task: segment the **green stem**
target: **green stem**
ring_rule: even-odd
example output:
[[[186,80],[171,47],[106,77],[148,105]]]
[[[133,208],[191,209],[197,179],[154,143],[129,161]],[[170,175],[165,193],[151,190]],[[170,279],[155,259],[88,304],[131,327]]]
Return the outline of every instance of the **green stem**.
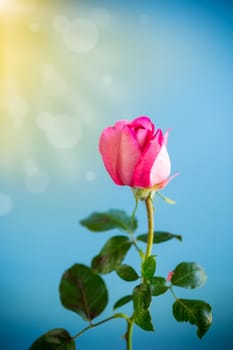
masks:
[[[170,288],[169,288],[173,296],[177,301],[178,299],[173,289],[172,288],[171,286]]]
[[[136,240],[134,239],[133,238],[132,243],[135,247],[140,256],[140,257],[143,262],[144,258],[144,254],[142,250],[142,248],[141,250],[137,244]]]
[[[127,331],[125,337],[127,345],[127,350],[132,350],[132,336],[134,324],[133,316],[131,319],[128,319],[128,324]]]
[[[150,196],[145,200],[147,213],[148,223],[148,235],[147,246],[145,255],[145,259],[149,257],[151,254],[153,244],[154,232],[154,210],[152,200]]]
[[[88,326],[84,328],[79,332],[75,335],[71,337],[69,341],[68,341],[64,344],[64,343],[60,345],[61,349],[67,343],[79,337],[83,334],[90,329],[94,328],[113,319],[118,318],[124,318],[129,324],[129,320],[128,316],[122,313],[117,313],[112,316],[105,319],[96,323],[90,323],[89,326]],[[128,349],[131,350],[131,348]]]

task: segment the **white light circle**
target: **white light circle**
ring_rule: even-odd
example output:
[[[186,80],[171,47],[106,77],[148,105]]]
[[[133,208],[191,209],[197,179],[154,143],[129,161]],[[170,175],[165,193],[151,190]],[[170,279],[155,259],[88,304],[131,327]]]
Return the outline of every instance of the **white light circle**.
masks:
[[[4,216],[9,214],[11,211],[13,207],[13,203],[9,195],[2,193],[0,193],[0,216]]]
[[[27,174],[25,178],[25,184],[28,190],[33,193],[39,193],[44,192],[47,188],[49,183],[49,179],[47,173],[41,170],[38,170],[30,174]]]
[[[24,164],[24,168],[26,175],[31,176],[35,175],[39,171],[36,161],[34,159],[30,159],[30,158],[26,160],[25,160]]]
[[[81,127],[79,122],[76,118],[64,115],[55,115],[57,116],[53,116],[52,122],[50,126],[47,130],[47,136],[49,141],[54,147],[62,149],[70,149],[74,148],[77,144],[81,137]]]
[[[74,52],[79,53],[85,53],[89,52],[93,49],[94,49],[98,41],[98,37],[99,37],[97,28],[94,22],[91,21],[86,19],[75,19],[69,23],[69,26],[65,32],[63,32],[63,37],[65,44],[67,48]]]
[[[49,92],[54,96],[63,94],[65,92],[66,86],[64,79],[58,74],[54,74],[53,79],[51,81],[51,88]]]

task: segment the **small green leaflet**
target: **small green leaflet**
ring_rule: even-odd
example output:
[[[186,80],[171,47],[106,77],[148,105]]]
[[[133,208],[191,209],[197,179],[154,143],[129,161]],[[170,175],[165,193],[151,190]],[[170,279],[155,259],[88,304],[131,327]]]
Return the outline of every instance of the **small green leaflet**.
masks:
[[[139,277],[136,271],[130,266],[126,264],[121,264],[123,265],[118,265],[116,268],[116,272],[123,280],[128,281],[134,281],[138,279]]]
[[[135,323],[141,328],[147,331],[153,331],[154,329],[152,322],[152,319],[149,311],[149,307],[151,302],[152,295],[151,297],[151,290],[149,285],[145,283],[142,283],[134,288],[133,294],[134,316]]]
[[[174,285],[189,289],[193,289],[201,286],[206,282],[207,276],[204,270],[201,266],[194,262],[183,262],[176,266],[171,279],[171,283]]]
[[[153,243],[157,244],[162,243],[169,240],[174,239],[174,238],[180,240],[178,241],[182,241],[182,236],[180,235],[174,234],[164,231],[155,231],[154,234]],[[137,237],[137,240],[141,241],[145,243],[147,243],[147,239],[148,235],[146,234],[142,234]]]
[[[130,302],[131,300],[132,302],[133,297],[132,295],[128,295],[126,296],[125,296],[121,298],[114,304],[113,309],[114,310]]]
[[[80,224],[84,226],[89,230],[95,232],[102,232],[114,229],[116,228],[121,229],[127,232],[133,232],[136,230],[137,226],[137,220],[135,217],[131,217],[127,215],[124,211],[115,209],[113,209],[106,212],[96,212],[92,214],[86,218],[80,221]]]
[[[121,264],[132,244],[132,242],[125,236],[114,236],[108,240],[98,255],[93,258],[91,265],[93,270],[98,273],[105,274],[109,273],[116,269],[117,266]]]
[[[155,256],[150,255],[143,263],[142,266],[142,273],[143,277],[147,279],[151,279],[153,276],[155,272],[156,268],[156,263]]]
[[[157,276],[150,278],[150,284],[152,295],[153,296],[157,296],[162,294],[166,292],[169,288],[166,283],[167,283],[165,278]]]

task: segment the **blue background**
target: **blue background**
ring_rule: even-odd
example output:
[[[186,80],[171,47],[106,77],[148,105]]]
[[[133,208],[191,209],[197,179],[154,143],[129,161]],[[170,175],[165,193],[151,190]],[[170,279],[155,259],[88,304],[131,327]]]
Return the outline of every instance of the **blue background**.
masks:
[[[86,325],[78,316],[62,307],[59,300],[58,286],[62,273],[75,262],[88,264],[104,243],[114,232],[92,234],[79,225],[78,221],[94,211],[103,211],[113,208],[125,209],[130,215],[135,204],[129,188],[115,186],[105,171],[98,152],[98,138],[103,128],[114,123],[119,119],[132,119],[140,115],[148,115],[161,130],[171,129],[168,148],[172,163],[172,171],[181,173],[162,192],[177,201],[173,207],[159,200],[156,206],[156,228],[182,234],[184,242],[172,241],[153,247],[158,261],[157,274],[166,276],[180,261],[196,261],[204,267],[209,277],[204,288],[190,291],[176,288],[178,297],[201,298],[213,306],[213,325],[201,341],[196,337],[194,325],[177,323],[171,314],[172,296],[168,293],[157,298],[153,301],[152,312],[156,333],[146,333],[136,327],[134,333],[134,350],[145,349],[232,349],[232,294],[233,290],[232,271],[232,179],[233,159],[232,155],[233,79],[233,7],[231,1],[164,1],[55,1],[33,2],[35,7],[27,11],[27,4],[16,11],[14,7],[0,10],[1,28],[1,93],[3,102],[1,106],[0,159],[0,209],[0,253],[1,285],[0,342],[2,350],[26,350],[38,336],[52,328],[64,327],[73,335]],[[114,320],[83,335],[77,342],[78,349],[124,349],[125,345],[121,337],[125,332],[123,320]],[[70,21],[76,18],[87,18],[97,25],[98,37],[87,37],[87,47],[68,46],[55,24],[63,21],[65,15]],[[54,124],[45,132],[41,124],[45,110],[55,115],[62,113],[78,120],[81,136],[72,144],[65,142],[74,136],[69,128],[65,137],[60,129],[52,135]],[[113,303],[132,289],[135,284],[123,282],[113,273],[105,277],[110,293],[109,306],[97,320],[110,316]],[[138,233],[146,231],[145,210],[141,202],[137,214],[140,223]],[[137,255],[132,251],[126,261],[137,267]],[[8,87],[12,80],[21,104],[16,104],[14,89]],[[130,313],[130,306],[121,309]],[[14,103],[18,106],[12,113]]]

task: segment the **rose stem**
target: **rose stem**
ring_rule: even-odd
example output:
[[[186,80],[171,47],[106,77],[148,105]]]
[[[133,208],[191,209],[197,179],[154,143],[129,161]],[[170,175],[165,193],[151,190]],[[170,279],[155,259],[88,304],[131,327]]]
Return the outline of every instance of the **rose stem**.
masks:
[[[133,316],[132,318],[128,320],[128,325],[127,332],[125,336],[126,341],[127,345],[127,350],[132,350],[132,336],[134,324]]]
[[[147,213],[148,223],[148,233],[147,246],[145,255],[145,259],[149,257],[151,255],[152,245],[153,247],[154,229],[154,210],[152,200],[150,196],[145,200]]]
[[[151,254],[152,246],[153,246],[154,228],[154,210],[152,200],[150,196],[145,200],[146,205],[148,224],[148,236],[146,252],[145,257],[144,259],[148,258]],[[128,322],[128,327],[127,332],[125,338],[126,338],[127,346],[127,350],[132,350],[132,334],[134,323],[133,316]]]

